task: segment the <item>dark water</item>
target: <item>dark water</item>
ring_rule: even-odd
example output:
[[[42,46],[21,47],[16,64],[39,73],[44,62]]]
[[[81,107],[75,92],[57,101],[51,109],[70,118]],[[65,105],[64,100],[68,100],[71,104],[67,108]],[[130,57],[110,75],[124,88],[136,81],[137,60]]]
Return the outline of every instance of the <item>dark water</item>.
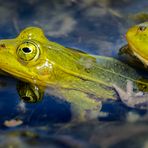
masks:
[[[138,147],[148,147],[148,137],[147,124],[148,120],[146,111],[137,110],[128,108],[119,102],[113,104],[111,103],[105,103],[103,107],[103,111],[110,111],[109,118],[100,118],[100,122],[94,121],[61,129],[61,123],[69,121],[71,116],[69,103],[57,101],[58,99],[52,96],[45,96],[42,102],[35,104],[27,104],[25,113],[18,110],[19,97],[16,88],[17,80],[13,78],[5,76],[1,76],[0,80],[1,84],[0,97],[0,139],[1,147],[25,147],[33,146],[40,147],[48,146],[49,147]],[[147,20],[147,18],[140,17],[140,13],[148,14],[148,0],[87,0],[49,0],[13,1],[6,0],[0,2],[0,38],[12,38],[17,36],[21,30],[28,26],[37,26],[42,27],[49,39],[57,42],[65,46],[79,49],[88,53],[109,56],[113,57],[117,56],[119,48],[126,44],[125,35],[128,28],[133,25]],[[17,118],[22,119],[23,123],[20,127],[10,128],[4,126],[4,121]]]

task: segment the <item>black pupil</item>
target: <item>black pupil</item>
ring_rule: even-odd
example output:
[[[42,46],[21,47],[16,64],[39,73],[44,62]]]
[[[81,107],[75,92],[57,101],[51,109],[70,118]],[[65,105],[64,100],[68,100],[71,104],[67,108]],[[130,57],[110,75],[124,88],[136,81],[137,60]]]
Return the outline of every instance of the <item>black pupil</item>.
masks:
[[[27,47],[25,47],[21,49],[26,53],[30,53],[31,51],[31,49]]]
[[[139,27],[140,31],[143,31],[147,28],[145,26],[141,26]]]

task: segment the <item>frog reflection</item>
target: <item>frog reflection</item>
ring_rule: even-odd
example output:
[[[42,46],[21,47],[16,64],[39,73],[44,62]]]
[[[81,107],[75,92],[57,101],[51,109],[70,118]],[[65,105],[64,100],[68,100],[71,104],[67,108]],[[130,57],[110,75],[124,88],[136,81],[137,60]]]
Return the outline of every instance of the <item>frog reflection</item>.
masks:
[[[26,103],[36,103],[42,101],[44,93],[44,90],[40,87],[36,85],[29,83],[21,81],[20,80],[17,84],[17,90],[21,100]]]

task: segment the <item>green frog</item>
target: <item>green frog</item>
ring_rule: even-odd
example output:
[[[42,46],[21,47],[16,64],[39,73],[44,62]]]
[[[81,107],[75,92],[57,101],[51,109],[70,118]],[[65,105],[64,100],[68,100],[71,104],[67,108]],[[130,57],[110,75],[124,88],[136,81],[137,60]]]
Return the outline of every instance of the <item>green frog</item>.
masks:
[[[123,53],[127,53],[126,52],[133,56],[134,56],[142,62],[145,66],[146,68],[148,65],[148,49],[147,51],[148,43],[147,45],[148,39],[148,22],[147,22],[137,25],[134,26],[129,29],[126,34],[126,38],[128,43],[128,45],[126,45],[125,52]],[[124,50],[123,48],[122,50]]]
[[[126,98],[134,98],[127,96],[132,89],[139,91],[140,90],[147,89],[148,84],[140,80],[141,78],[134,69],[115,59],[107,57],[91,55],[77,50],[65,47],[57,43],[51,41],[46,38],[41,28],[35,27],[28,27],[21,32],[16,38],[12,39],[0,40],[0,69],[9,74],[24,82],[33,84],[37,90],[38,87],[44,89],[46,88],[46,92],[59,97],[65,101],[65,100],[71,104],[72,118],[75,121],[84,121],[99,117],[99,110],[101,110],[102,102],[109,100],[117,100],[118,94],[121,98],[122,102],[129,106],[134,107],[138,105],[142,108],[147,99],[143,99],[140,103],[138,97],[136,100],[130,99],[130,101]],[[35,102],[33,97],[23,97],[24,101],[31,102]],[[132,82],[133,84],[133,88],[128,89]],[[122,97],[121,92],[123,92],[124,97]],[[121,91],[126,89],[128,91]]]
[[[134,66],[147,69],[148,63],[148,28],[148,22],[145,22],[137,25],[135,25],[128,29],[127,34],[126,32],[126,37],[128,44],[122,47],[119,52],[121,54],[126,54],[130,56],[130,58],[134,64]],[[140,92],[134,94],[132,90],[132,82],[130,81],[128,85],[129,85],[130,95],[127,96],[127,92],[126,95],[124,91],[117,86],[115,86],[120,96],[121,97],[126,98],[123,100],[130,100],[131,97],[135,99],[139,100],[139,102],[143,103],[145,99],[146,101],[148,97],[148,93]],[[147,100],[145,104],[148,109],[148,104]],[[143,65],[140,64],[143,63]]]

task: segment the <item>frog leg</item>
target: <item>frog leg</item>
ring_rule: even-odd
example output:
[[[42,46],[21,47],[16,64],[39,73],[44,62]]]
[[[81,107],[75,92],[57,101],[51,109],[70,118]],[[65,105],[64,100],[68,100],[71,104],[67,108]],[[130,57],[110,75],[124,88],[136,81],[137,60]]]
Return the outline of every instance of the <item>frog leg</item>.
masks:
[[[93,98],[91,98],[91,95],[89,95],[83,92],[75,90],[66,90],[66,92],[64,93],[62,93],[66,100],[67,101],[70,103],[71,107],[72,117],[72,121],[77,122],[85,121],[93,119],[96,119],[99,115],[99,111],[101,110],[102,104],[100,100],[97,100]]]
[[[133,85],[132,81],[128,80],[127,82],[126,91],[125,91],[116,85],[114,84],[113,86],[119,95],[120,98],[122,102],[128,106],[133,108],[148,109],[148,93],[145,93],[144,95],[144,93],[140,91],[135,93],[134,91],[133,93]]]

